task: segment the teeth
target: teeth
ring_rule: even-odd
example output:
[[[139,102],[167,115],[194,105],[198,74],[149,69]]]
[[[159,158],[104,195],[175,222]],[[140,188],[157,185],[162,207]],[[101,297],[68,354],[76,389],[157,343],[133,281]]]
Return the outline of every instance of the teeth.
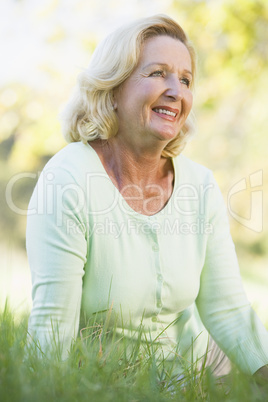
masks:
[[[158,113],[165,114],[175,117],[176,117],[176,113],[170,111],[165,109],[156,109],[154,110]]]

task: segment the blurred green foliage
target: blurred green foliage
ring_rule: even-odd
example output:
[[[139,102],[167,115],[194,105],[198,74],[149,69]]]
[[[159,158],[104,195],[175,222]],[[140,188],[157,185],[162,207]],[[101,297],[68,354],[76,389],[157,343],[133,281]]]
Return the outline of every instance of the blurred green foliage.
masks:
[[[55,113],[59,106],[57,98],[43,91],[39,93],[36,89],[27,87],[20,83],[13,83],[0,89],[0,113],[2,116],[0,123],[1,142],[0,145],[0,174],[1,198],[1,236],[4,241],[10,241],[24,246],[26,216],[25,213],[34,186],[38,177],[38,173],[50,157],[65,144],[60,134],[60,126]],[[11,189],[12,201],[12,206],[6,199],[6,192],[8,183],[12,183],[13,178],[14,182]],[[29,177],[29,173],[36,177]]]
[[[267,175],[268,165],[266,154],[268,148],[267,89],[268,63],[268,4],[266,0],[207,1],[187,0],[174,0],[167,13],[179,22],[187,32],[197,50],[198,58],[198,77],[195,92],[195,101],[194,108],[197,119],[198,132],[192,143],[187,146],[185,154],[212,169],[226,199],[229,190],[236,182],[256,171],[262,170],[264,179]],[[2,239],[24,245],[26,216],[15,213],[7,204],[5,194],[7,184],[14,175],[23,172],[30,172],[36,175],[19,180],[12,187],[12,196],[18,207],[25,210],[38,175],[47,160],[65,144],[60,132],[60,127],[57,117],[61,104],[66,101],[74,83],[73,77],[69,80],[60,80],[63,72],[56,69],[48,58],[47,65],[41,66],[46,75],[47,85],[39,88],[20,82],[11,82],[0,88],[0,141],[1,229]],[[261,258],[266,257],[268,241],[267,216],[267,204],[268,184],[265,180],[261,188],[264,196],[264,228],[262,232],[257,233],[231,219],[232,233],[238,249]],[[50,47],[57,46],[57,50],[64,52],[64,45],[71,34],[55,21],[51,26],[51,34],[47,36],[46,45]],[[235,206],[236,212],[242,216],[250,214],[249,206],[250,190],[240,197]],[[86,57],[90,55],[96,42],[94,35],[89,35],[80,40]],[[90,4],[79,2],[75,17],[78,21],[86,11],[90,14]],[[46,18],[52,18],[57,11],[57,2],[46,12]]]

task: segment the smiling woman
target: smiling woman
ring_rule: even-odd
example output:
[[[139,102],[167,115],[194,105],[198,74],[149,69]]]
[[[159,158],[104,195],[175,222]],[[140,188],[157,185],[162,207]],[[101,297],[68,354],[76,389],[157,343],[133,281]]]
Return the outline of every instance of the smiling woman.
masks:
[[[176,39],[166,36],[159,36],[147,40],[142,46],[139,63],[128,79],[126,79],[114,93],[114,107],[117,111],[118,119],[118,130],[116,138],[123,142],[122,135],[128,143],[132,140],[134,148],[138,147],[147,148],[147,152],[157,153],[157,147],[165,148],[172,140],[177,139],[178,134],[182,129],[191,110],[192,104],[192,93],[189,87],[191,78],[191,58],[188,50],[185,45]]]
[[[191,89],[194,84],[196,65],[196,58],[194,49],[181,27],[173,20],[163,16],[161,21],[157,16],[139,20],[120,28],[101,42],[94,52],[90,64],[86,70],[79,75],[77,88],[63,115],[63,133],[68,141],[81,141],[86,142],[97,138],[105,140],[117,134],[118,128],[118,118],[114,108],[114,93],[121,85],[134,71],[141,62],[141,52],[145,58],[144,46],[149,46],[150,38],[166,40],[174,39],[179,50],[187,56],[188,70],[186,71],[181,59],[179,65],[175,66],[173,59],[168,66],[167,61],[160,57],[164,48],[156,49],[157,53],[151,54],[152,58],[143,67],[154,76],[161,76],[170,68],[184,68],[176,72],[180,74],[177,78],[188,84]],[[181,128],[180,134],[163,149],[163,156],[173,157],[182,150],[193,132],[193,119],[190,115]],[[141,70],[141,74],[146,72]],[[152,63],[157,65],[149,65]]]
[[[172,364],[176,376],[193,364],[199,369],[209,365],[216,377],[228,373],[231,359],[242,371],[253,374],[268,363],[268,333],[251,308],[243,290],[235,250],[230,234],[228,220],[222,196],[210,170],[186,158],[181,152],[190,136],[190,116],[192,104],[192,89],[195,76],[195,54],[182,28],[169,17],[160,15],[139,20],[112,33],[97,48],[89,66],[79,77],[77,91],[66,110],[63,132],[71,143],[49,161],[41,175],[30,202],[27,229],[27,248],[33,283],[33,307],[29,322],[29,334],[46,350],[53,336],[53,328],[57,325],[63,356],[66,356],[72,340],[83,325],[82,317],[101,319],[104,313],[109,311],[109,324],[121,335],[132,337],[142,327],[142,340],[157,340],[161,353],[156,357]]]

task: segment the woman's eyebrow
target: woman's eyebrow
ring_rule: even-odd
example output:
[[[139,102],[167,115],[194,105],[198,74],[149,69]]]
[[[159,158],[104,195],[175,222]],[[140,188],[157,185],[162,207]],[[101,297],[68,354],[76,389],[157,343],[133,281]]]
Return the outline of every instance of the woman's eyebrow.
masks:
[[[186,73],[190,74],[192,76],[193,75],[191,71],[187,69],[182,70]]]
[[[167,67],[169,66],[165,63],[155,62],[150,62],[152,63],[148,63],[145,67],[144,65],[143,70],[151,66],[155,65],[156,66],[160,66]]]
[[[148,68],[149,67],[154,65],[155,66],[168,67],[170,66],[165,63],[157,62],[152,62],[150,63],[149,63],[145,66],[144,66],[142,70],[144,70]],[[190,70],[186,69],[184,69],[183,72],[190,74],[192,77],[192,72]]]

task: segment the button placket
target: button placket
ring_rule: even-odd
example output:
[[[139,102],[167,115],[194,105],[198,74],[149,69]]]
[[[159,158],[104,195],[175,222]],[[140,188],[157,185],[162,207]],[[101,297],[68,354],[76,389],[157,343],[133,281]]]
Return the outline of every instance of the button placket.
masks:
[[[160,252],[158,237],[158,233],[152,228],[152,237],[153,241],[152,245],[152,249],[154,252],[154,262],[156,278],[156,304],[157,314],[159,313],[162,307],[162,298],[161,298],[163,282],[163,277],[161,271],[160,259],[159,250]],[[151,223],[154,224],[156,221],[156,219],[151,219]],[[154,321],[153,320],[153,318],[157,316],[153,316],[151,321],[156,322],[158,320]]]
[[[162,301],[161,303],[160,298],[157,302],[157,306],[158,308],[162,308]]]
[[[152,247],[153,251],[157,252],[158,250],[159,252],[159,247],[157,243],[154,243]]]

